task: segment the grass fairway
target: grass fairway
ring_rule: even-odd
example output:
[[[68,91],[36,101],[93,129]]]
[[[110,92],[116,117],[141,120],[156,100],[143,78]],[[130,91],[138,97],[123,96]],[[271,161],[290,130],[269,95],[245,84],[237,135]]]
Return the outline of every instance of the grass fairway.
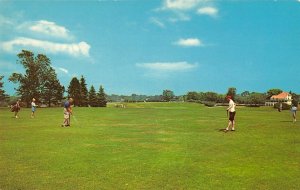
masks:
[[[137,104],[128,104],[126,109],[112,107],[104,108],[73,108],[78,122],[72,121],[72,127],[68,128],[60,127],[63,117],[62,108],[41,108],[37,110],[35,119],[30,119],[30,109],[21,109],[19,120],[12,117],[13,113],[7,108],[0,109],[0,190],[29,189],[115,189],[231,189],[300,189],[300,122],[293,124],[290,111],[284,111],[280,113],[271,108],[250,108],[238,107],[236,118],[238,131],[225,133],[218,130],[227,126],[225,107],[208,108],[198,104],[180,103],[139,103]]]

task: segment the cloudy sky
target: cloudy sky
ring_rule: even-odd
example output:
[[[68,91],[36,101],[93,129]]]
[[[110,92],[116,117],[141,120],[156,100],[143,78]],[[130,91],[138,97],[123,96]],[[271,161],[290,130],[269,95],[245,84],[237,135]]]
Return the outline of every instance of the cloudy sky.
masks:
[[[271,88],[280,88],[286,91],[300,92],[300,0],[262,0],[256,1],[226,0],[222,1],[210,0],[100,0],[53,1],[47,0],[22,1],[0,0],[0,75],[5,75],[4,82],[5,89],[9,94],[14,94],[14,85],[6,80],[12,72],[24,72],[22,66],[16,63],[17,53],[24,49],[33,51],[35,54],[44,53],[51,59],[52,65],[56,70],[62,84],[67,87],[72,77],[78,77],[82,75],[86,78],[88,86],[94,85],[98,89],[102,84],[108,94],[161,94],[164,89],[173,90],[177,95],[184,94],[189,91],[215,91],[221,93],[226,93],[228,87],[236,87],[239,93],[246,90],[251,91],[265,92]]]

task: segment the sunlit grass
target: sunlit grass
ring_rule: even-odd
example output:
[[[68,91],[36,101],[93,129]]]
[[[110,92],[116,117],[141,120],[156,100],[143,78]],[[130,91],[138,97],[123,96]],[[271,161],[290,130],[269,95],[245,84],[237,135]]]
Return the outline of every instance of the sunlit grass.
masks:
[[[218,130],[227,126],[226,112],[224,107],[207,108],[199,104],[179,103],[139,103],[137,104],[126,104],[126,108],[115,108],[115,104],[110,104],[108,108],[73,108],[77,123],[73,119],[70,128],[62,128],[63,113],[62,108],[41,108],[37,110],[35,119],[30,119],[30,109],[22,109],[19,119],[12,118],[13,114],[6,108],[0,109],[0,189],[139,189],[300,189],[300,183],[300,122],[293,125],[290,111],[278,112],[271,108],[249,108],[239,107],[236,118],[237,124],[236,132],[223,133]]]

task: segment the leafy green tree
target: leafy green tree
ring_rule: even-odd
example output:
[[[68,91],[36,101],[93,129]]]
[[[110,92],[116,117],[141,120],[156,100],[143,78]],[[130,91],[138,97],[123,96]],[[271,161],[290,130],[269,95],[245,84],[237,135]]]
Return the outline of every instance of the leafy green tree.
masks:
[[[167,101],[167,102],[172,100],[174,97],[175,96],[173,91],[169,90],[164,90],[162,95],[162,99],[165,101]]]
[[[55,69],[50,69],[50,71],[48,73],[49,80],[45,83],[44,88],[42,92],[41,98],[43,102],[47,103],[50,108],[51,106],[51,104],[59,104],[64,97],[63,96],[65,90],[64,86],[61,85],[54,70]]]
[[[267,95],[269,99],[270,98],[272,97],[270,96],[277,95],[283,92],[281,89],[271,89],[267,91]]]
[[[204,101],[208,101],[217,102],[218,98],[218,94],[214,92],[208,92],[204,93]]]
[[[79,106],[80,104],[81,99],[80,84],[79,80],[75,77],[74,76],[70,82],[68,89],[68,97],[69,97],[73,98],[74,102],[74,106]]]
[[[243,97],[246,97],[250,95],[250,92],[249,91],[245,91],[241,93],[242,98]]]
[[[200,98],[198,93],[194,91],[192,92],[188,92],[186,96],[186,100],[189,101],[199,100]]]
[[[45,55],[39,53],[36,57],[31,51],[23,50],[17,55],[19,59],[17,62],[24,66],[25,72],[24,74],[18,73],[14,73],[9,77],[9,81],[20,84],[16,91],[21,97],[21,99],[27,103],[28,107],[33,97],[38,100],[42,100],[46,97],[45,93],[50,92],[45,90],[49,87],[49,83],[56,81],[59,83],[55,73],[51,65],[51,60]]]
[[[84,77],[82,76],[81,75],[80,84],[80,94],[81,92],[80,99],[80,103],[79,101],[80,106],[86,106],[84,107],[88,106],[88,91],[86,82]]]
[[[98,105],[98,100],[96,92],[94,87],[93,84],[90,88],[89,93],[89,105],[92,107],[97,107]]]
[[[0,76],[0,102],[5,101],[8,97],[9,96],[5,94],[5,90],[3,90],[3,82],[1,82],[4,77],[5,76]]]
[[[248,103],[251,104],[264,104],[266,100],[266,95],[263,93],[252,92],[250,95],[249,97],[248,95]]]
[[[294,93],[290,91],[289,93],[292,95],[292,105],[297,106],[298,106],[299,101],[300,97],[300,96],[295,93]]]
[[[228,88],[227,96],[231,96],[233,100],[234,98],[235,100],[236,92],[236,88],[232,87]]]
[[[98,97],[98,105],[101,107],[106,107],[107,105],[106,94],[105,96],[104,87],[103,89],[102,85],[100,85],[99,91],[97,95]]]

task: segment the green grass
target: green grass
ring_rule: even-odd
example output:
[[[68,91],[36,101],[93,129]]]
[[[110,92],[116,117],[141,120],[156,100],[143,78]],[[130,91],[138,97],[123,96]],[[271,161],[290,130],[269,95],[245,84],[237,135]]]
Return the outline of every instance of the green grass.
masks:
[[[236,118],[237,126],[237,131],[225,133],[218,131],[227,125],[225,107],[206,108],[199,104],[177,103],[139,103],[137,104],[127,104],[127,108],[114,108],[113,104],[106,108],[73,108],[78,122],[72,121],[72,128],[60,128],[63,116],[62,108],[41,108],[37,110],[35,119],[30,119],[30,109],[21,109],[20,119],[15,119],[7,107],[0,109],[0,190],[30,189],[145,189],[278,189],[300,189],[300,122],[293,124],[290,111],[279,112],[269,107],[255,108],[238,107]]]

